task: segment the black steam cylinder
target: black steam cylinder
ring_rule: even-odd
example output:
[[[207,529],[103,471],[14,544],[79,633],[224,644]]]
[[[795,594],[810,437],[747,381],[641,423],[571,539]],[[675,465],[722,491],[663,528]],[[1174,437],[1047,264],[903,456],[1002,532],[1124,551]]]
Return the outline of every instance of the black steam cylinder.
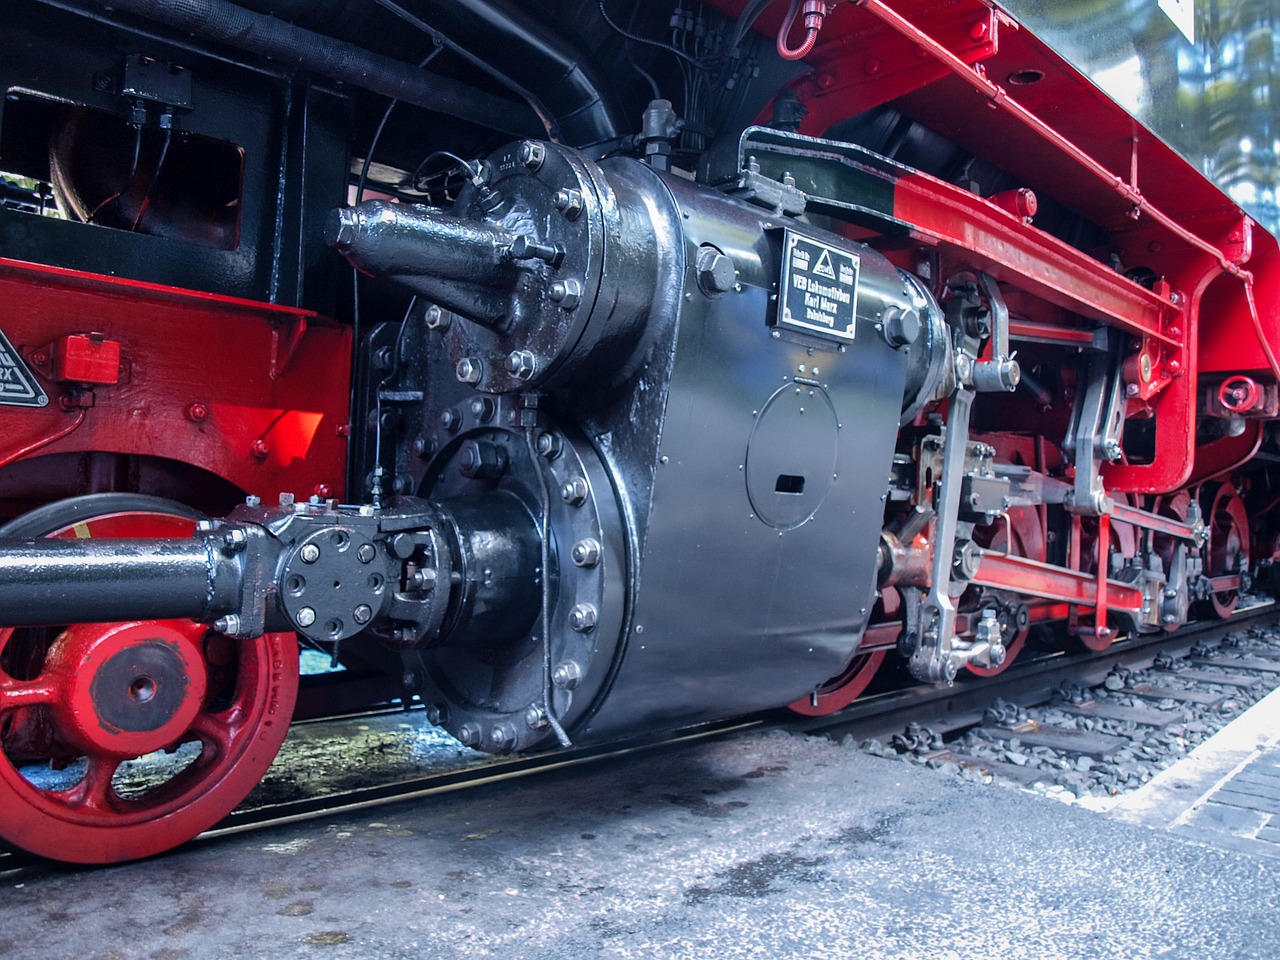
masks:
[[[533,747],[548,737],[549,712],[575,741],[706,720],[779,705],[804,694],[840,672],[854,654],[872,606],[885,494],[900,416],[932,397],[949,364],[949,333],[931,296],[877,252],[804,223],[768,212],[626,158],[595,163],[572,149],[525,140],[469,167],[470,181],[449,211],[376,201],[332,214],[329,241],[365,273],[401,282],[425,299],[421,408],[409,415],[395,469],[430,500],[509,495],[546,527],[547,551],[546,611],[517,639],[490,640],[474,630],[468,641],[407,651],[406,660],[443,723],[466,743],[496,749]]]
[[[389,392],[399,409],[394,470],[399,497],[379,506],[283,505],[280,509],[242,508],[225,521],[206,523],[186,548],[145,541],[44,541],[0,548],[0,622],[92,620],[102,597],[111,595],[113,616],[195,616],[241,638],[288,627],[317,642],[382,642],[402,652],[406,684],[430,705],[429,716],[468,745],[499,752],[671,727],[773,707],[802,696],[841,671],[855,654],[873,603],[884,505],[899,422],[934,396],[949,375],[950,337],[936,302],[912,279],[870,248],[626,158],[596,163],[570,148],[524,140],[468,168],[469,181],[449,211],[378,201],[332,213],[328,240],[362,270],[416,290],[419,306],[397,338],[413,340],[407,389]],[[75,575],[36,579],[46,560]]]

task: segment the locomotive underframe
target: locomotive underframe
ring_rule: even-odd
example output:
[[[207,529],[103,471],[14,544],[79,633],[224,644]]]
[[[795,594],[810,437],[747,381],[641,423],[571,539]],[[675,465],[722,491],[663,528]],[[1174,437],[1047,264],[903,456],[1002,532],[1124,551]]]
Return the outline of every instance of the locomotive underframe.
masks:
[[[0,138],[36,187],[0,211],[4,397],[0,492],[8,516],[69,494],[160,493],[216,517],[175,538],[164,505],[72,500],[44,524],[0,527],[0,557],[0,662],[0,790],[25,812],[1,837],[52,855],[104,861],[142,855],[190,836],[253,777],[260,751],[230,773],[210,761],[275,724],[293,697],[280,652],[293,634],[329,653],[390,665],[387,686],[468,745],[501,753],[681,725],[782,705],[823,713],[851,702],[889,655],[933,683],[1003,670],[1040,625],[1054,623],[1098,649],[1132,632],[1175,628],[1198,608],[1224,616],[1279,554],[1268,460],[1280,392],[1269,327],[1279,299],[1276,241],[1044,47],[987,3],[853,2],[832,10],[802,75],[768,64],[768,105],[702,146],[666,101],[606,83],[595,59],[574,70],[555,16],[494,3],[482,13],[424,0],[420,16],[449,24],[421,64],[513,42],[532,58],[509,75],[456,62],[442,70],[436,104],[392,47],[358,49],[359,16],[340,17],[326,40],[314,13],[292,9],[293,26],[233,4],[217,8],[247,27],[236,36],[160,0],[131,0],[114,13],[63,1],[28,5],[7,33]],[[418,170],[399,183],[371,162],[394,101],[351,176],[352,125],[376,99],[333,81],[399,91],[424,125]],[[163,802],[114,794],[111,776],[128,757],[195,743],[196,755]],[[63,765],[89,757],[82,781],[54,791],[18,772],[36,759]],[[144,841],[134,825],[169,818],[174,804],[200,808]],[[68,36],[51,63],[34,53],[40,36]],[[52,195],[85,223],[40,216]],[[355,279],[351,310],[341,255],[375,281]],[[1011,96],[998,77],[1045,79]],[[206,188],[166,166],[172,148]],[[765,9],[756,29],[775,30],[779,11]],[[625,110],[646,104],[635,135]],[[452,134],[440,114],[469,117]],[[745,4],[710,0],[732,18]],[[337,52],[368,69],[339,70]]]

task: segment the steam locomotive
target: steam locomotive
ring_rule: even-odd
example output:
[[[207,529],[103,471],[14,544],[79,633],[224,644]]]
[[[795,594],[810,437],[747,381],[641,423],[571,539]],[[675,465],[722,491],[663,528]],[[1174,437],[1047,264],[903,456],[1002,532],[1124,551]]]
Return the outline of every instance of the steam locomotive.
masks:
[[[150,855],[194,837],[239,804],[273,760],[295,707],[299,644],[378,672],[389,696],[422,701],[427,718],[475,750],[545,750],[784,706],[817,715],[845,708],[891,660],[929,684],[1005,670],[1040,624],[1095,649],[1205,615],[1228,616],[1255,579],[1269,588],[1276,549],[1277,242],[1243,209],[1007,13],[983,0],[558,0],[29,0],[6,7],[0,45],[0,516],[0,795],[0,840],[47,857],[99,864]],[[172,775],[131,789],[132,763],[167,755]]]

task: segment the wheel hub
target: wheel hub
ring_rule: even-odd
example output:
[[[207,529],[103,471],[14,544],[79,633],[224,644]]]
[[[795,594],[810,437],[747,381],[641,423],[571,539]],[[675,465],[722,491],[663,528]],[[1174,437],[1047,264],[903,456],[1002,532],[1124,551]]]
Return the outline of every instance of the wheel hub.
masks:
[[[76,625],[60,635],[49,655],[50,676],[63,692],[58,718],[64,737],[87,750],[126,758],[140,756],[175,744],[199,714],[205,698],[208,677],[198,641],[204,629],[193,624],[158,622],[134,622],[110,625]]]

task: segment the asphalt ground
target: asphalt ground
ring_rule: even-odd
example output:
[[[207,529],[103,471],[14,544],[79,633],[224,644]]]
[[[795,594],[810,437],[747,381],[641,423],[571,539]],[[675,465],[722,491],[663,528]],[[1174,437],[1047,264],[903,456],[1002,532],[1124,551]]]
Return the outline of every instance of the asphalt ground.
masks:
[[[977,784],[817,738],[780,733],[747,733],[331,819],[202,842],[151,861],[104,869],[51,868],[0,882],[0,957],[179,960],[187,957],[462,958],[714,957],[821,958],[1192,958],[1280,957],[1280,860],[1112,817],[1023,791]]]

